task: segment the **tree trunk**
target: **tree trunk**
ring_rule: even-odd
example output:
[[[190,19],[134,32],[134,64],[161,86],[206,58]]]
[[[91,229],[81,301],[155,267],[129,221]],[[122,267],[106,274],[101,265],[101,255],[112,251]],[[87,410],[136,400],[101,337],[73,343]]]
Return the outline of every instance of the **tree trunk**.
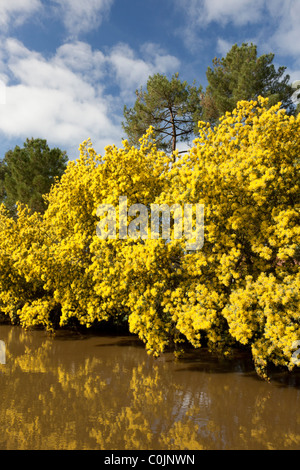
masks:
[[[170,112],[171,121],[172,127],[172,153],[174,153],[176,149],[176,137],[177,139],[176,130],[175,121],[172,108],[169,108]],[[173,158],[173,159],[175,163],[175,155]]]

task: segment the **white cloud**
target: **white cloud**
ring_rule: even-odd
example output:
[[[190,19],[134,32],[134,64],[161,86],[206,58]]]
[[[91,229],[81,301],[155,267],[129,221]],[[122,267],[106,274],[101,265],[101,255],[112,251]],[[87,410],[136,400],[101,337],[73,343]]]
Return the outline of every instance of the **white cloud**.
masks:
[[[259,21],[265,5],[265,0],[189,0],[188,4],[185,0],[176,0],[180,8],[184,9],[189,19],[194,25],[205,26],[214,21],[220,24],[225,25],[231,22],[238,26]]]
[[[221,38],[218,38],[217,43],[217,52],[224,56],[228,53],[232,46],[232,43],[228,41]]]
[[[278,25],[273,34],[267,43],[274,46],[279,53],[294,56],[299,58],[300,50],[300,30],[299,26],[300,20],[300,0],[285,0],[285,2],[280,2],[277,0],[272,0],[272,2],[268,2],[268,7],[269,13],[273,19]]]
[[[19,26],[23,23],[30,17],[32,17],[38,13],[44,15],[54,15],[62,21],[70,37],[76,38],[81,33],[89,32],[100,26],[103,19],[107,17],[114,0],[51,0],[45,3],[40,0],[0,0],[0,26],[2,32],[7,30],[10,25]]]
[[[237,27],[241,27],[248,24],[258,24],[262,17],[265,8],[266,0],[189,0],[188,2],[184,0],[175,0],[177,8],[184,18],[186,22],[184,26],[177,30],[177,34],[182,36],[185,45],[191,52],[195,52],[206,45],[205,39],[203,35],[204,30],[214,22],[224,27],[230,24]],[[217,47],[220,53],[226,49],[225,41],[219,40]]]
[[[198,19],[199,23],[208,23],[215,21],[221,24],[226,24],[231,22],[236,25],[240,26],[249,23],[253,23],[259,21],[261,17],[262,10],[264,6],[264,1],[258,0],[226,0],[226,3],[222,0],[204,0],[203,4],[204,12],[204,16],[200,15]]]
[[[60,46],[51,58],[47,59],[40,53],[26,48],[23,43],[13,38],[0,42],[0,72],[5,69],[6,97],[6,104],[2,106],[0,117],[0,131],[5,138],[24,140],[28,137],[45,138],[50,145],[58,146],[68,151],[70,159],[77,157],[79,143],[90,137],[97,152],[103,153],[105,146],[114,144],[121,145],[122,134],[121,123],[124,103],[131,105],[135,98],[134,92],[137,87],[144,85],[149,75],[158,72],[162,73],[175,72],[179,65],[178,59],[163,52],[153,44],[146,44],[141,49],[144,55],[138,56],[127,44],[120,44],[105,53],[99,50],[94,50],[86,43],[77,41]],[[115,86],[116,96],[110,94],[106,86]]]
[[[107,73],[107,68],[105,55],[99,50],[93,51],[89,43],[78,41],[73,42],[64,44],[57,49],[55,59],[55,63],[61,66],[64,66],[76,73],[79,73],[85,77],[85,79],[93,81],[102,77]]]
[[[299,53],[300,55],[300,30],[299,26],[300,14],[300,0],[271,0],[273,1],[262,0],[189,0],[189,2],[182,0],[176,0],[176,5],[179,10],[185,17],[186,22],[185,27],[181,28],[184,41],[187,47],[191,50],[195,50],[194,44],[201,45],[198,41],[200,34],[203,36],[205,29],[215,23],[222,27],[230,25],[239,28],[248,25],[256,27],[256,32],[253,36],[252,41],[258,45],[263,52],[267,53],[271,52],[292,57],[293,57],[300,66]],[[221,53],[226,52],[227,46],[226,41],[222,39],[217,39],[216,49]],[[248,42],[245,38],[244,42]]]
[[[146,77],[148,77],[151,71],[151,65],[139,58],[135,57],[134,51],[126,44],[120,44],[112,48],[109,58],[109,61],[112,68],[113,68],[116,79],[122,89],[126,90],[136,86],[137,83],[141,84],[145,81]]]
[[[87,32],[96,28],[101,24],[103,17],[108,14],[114,0],[52,0],[53,4],[57,7],[57,12],[59,16],[61,16],[67,30],[72,37],[77,37],[79,33]]]
[[[10,24],[19,25],[23,23],[27,18],[36,13],[42,8],[41,0],[0,0],[0,27],[3,29],[7,29]]]
[[[145,85],[149,76],[155,73],[167,74],[174,73],[178,70],[180,63],[176,57],[168,54],[157,45],[153,43],[147,43],[141,46],[141,57],[137,57],[136,53],[126,44],[119,44],[112,48],[108,58],[109,63],[112,68],[115,78],[121,90],[121,96],[126,97],[130,92],[134,97],[134,91],[141,86]]]
[[[7,58],[8,80],[6,90],[6,105],[2,107],[0,118],[0,130],[7,136],[19,138],[34,137],[46,138],[49,142],[77,151],[79,144],[89,136],[101,152],[105,145],[112,144],[119,136],[119,129],[114,116],[109,107],[109,98],[103,95],[101,87],[95,86],[85,78],[85,74],[73,69],[68,61],[68,46],[59,49],[52,59],[47,61],[41,54],[29,50],[21,43],[13,39],[8,39],[4,44],[5,54]],[[73,44],[69,46],[73,53],[82,51],[84,44]],[[90,67],[93,68],[92,62],[96,59],[90,49]],[[75,61],[76,55],[73,55]]]
[[[180,62],[177,58],[172,55],[165,53],[167,52],[156,43],[149,42],[142,45],[140,49],[142,55],[144,59],[152,63],[152,68],[156,70],[160,73],[165,74],[169,73],[171,71],[176,72],[174,71],[179,71]]]

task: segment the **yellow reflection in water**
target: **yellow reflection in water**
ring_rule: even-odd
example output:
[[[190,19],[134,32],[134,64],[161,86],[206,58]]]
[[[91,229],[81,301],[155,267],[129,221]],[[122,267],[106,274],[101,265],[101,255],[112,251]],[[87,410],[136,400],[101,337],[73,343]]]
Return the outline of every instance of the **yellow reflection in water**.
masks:
[[[214,374],[196,370],[184,370],[183,363],[176,368],[172,362],[157,361],[147,356],[143,349],[129,346],[119,347],[101,343],[100,338],[93,343],[77,340],[56,341],[41,335],[12,331],[6,337],[6,365],[0,365],[1,406],[0,411],[0,449],[46,449],[161,450],[192,450],[232,448],[240,449],[253,448],[279,449],[298,448],[300,443],[299,393],[294,389],[281,389],[239,374]]]

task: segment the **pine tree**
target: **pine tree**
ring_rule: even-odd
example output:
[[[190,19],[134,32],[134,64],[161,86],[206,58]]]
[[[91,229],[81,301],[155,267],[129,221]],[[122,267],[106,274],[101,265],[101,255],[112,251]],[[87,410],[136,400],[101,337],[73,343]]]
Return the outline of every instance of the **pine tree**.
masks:
[[[269,105],[272,106],[281,100],[283,108],[287,109],[289,113],[293,113],[295,109],[291,98],[293,93],[292,87],[289,83],[290,75],[284,75],[286,67],[280,66],[277,71],[273,63],[274,54],[270,53],[258,57],[257,52],[257,45],[244,43],[239,47],[236,43],[227,54],[226,57],[213,59],[213,67],[208,67],[206,75],[207,76],[208,84],[202,104],[203,106],[203,119],[212,123],[217,121],[226,112],[232,112],[238,101],[255,99],[259,96],[269,99]]]
[[[136,91],[137,98],[133,108],[128,109],[125,105],[124,110],[125,123],[123,121],[123,128],[127,135],[130,144],[138,146],[139,140],[146,132],[151,125],[154,129],[156,141],[159,148],[168,152],[174,152],[179,141],[183,141],[188,142],[192,134],[197,132],[197,123],[201,110],[201,93],[202,87],[197,88],[194,83],[191,87],[186,81],[181,82],[177,73],[170,80],[164,75],[158,74],[148,77],[146,92],[141,89]]]
[[[0,202],[3,202],[12,215],[16,215],[16,202],[18,201],[26,205],[35,212],[43,213],[46,208],[46,203],[43,197],[50,189],[51,185],[55,182],[56,178],[60,178],[65,170],[68,158],[65,151],[56,148],[50,149],[46,140],[32,138],[25,141],[23,149],[17,146],[12,150],[7,151],[4,158],[0,163]]]

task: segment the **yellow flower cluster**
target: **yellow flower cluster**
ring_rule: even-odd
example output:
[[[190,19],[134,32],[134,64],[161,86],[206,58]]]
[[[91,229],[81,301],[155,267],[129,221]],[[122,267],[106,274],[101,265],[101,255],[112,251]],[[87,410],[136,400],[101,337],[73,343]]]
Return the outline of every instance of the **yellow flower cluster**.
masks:
[[[107,147],[104,156],[97,155],[89,140],[80,145],[80,158],[70,162],[64,175],[53,187],[48,197],[48,209],[44,215],[31,214],[26,208],[19,206],[19,218],[15,221],[9,218],[2,205],[0,211],[0,310],[26,327],[39,324],[49,329],[59,325],[66,325],[75,320],[88,327],[108,320],[128,324],[130,331],[141,338],[150,352],[157,356],[168,347],[187,341],[197,348],[202,344],[225,353],[236,344],[247,345],[251,350],[258,371],[263,372],[269,361],[292,368],[293,343],[300,338],[299,309],[299,261],[300,239],[299,209],[300,117],[290,117],[277,105],[270,108],[266,99],[260,98],[256,101],[241,101],[232,113],[227,113],[213,129],[206,123],[199,122],[199,135],[190,151],[175,158],[157,150],[151,128],[141,140],[139,148],[132,147],[124,140],[123,148]],[[100,204],[113,204],[118,213],[119,196],[127,196],[128,206],[142,204],[149,209],[151,204],[203,204],[205,209],[204,247],[200,250],[187,251],[185,240],[144,238],[100,239],[95,231],[99,220],[97,209]],[[121,227],[116,216],[117,233]]]

